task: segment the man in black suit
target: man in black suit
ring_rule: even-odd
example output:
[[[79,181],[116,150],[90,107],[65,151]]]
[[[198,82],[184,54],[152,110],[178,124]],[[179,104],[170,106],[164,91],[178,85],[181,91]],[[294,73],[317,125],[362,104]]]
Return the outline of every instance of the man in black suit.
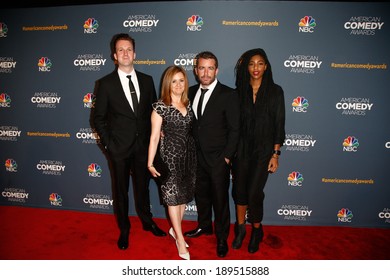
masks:
[[[96,100],[93,115],[93,123],[100,137],[101,142],[107,153],[110,161],[113,184],[112,189],[113,193],[114,207],[120,233],[117,245],[120,249],[127,250],[130,228],[130,221],[128,216],[129,202],[128,194],[130,172],[132,178],[135,208],[145,230],[150,231],[157,236],[166,236],[165,232],[160,229],[152,219],[149,192],[150,173],[147,169],[147,162],[148,148],[151,130],[151,124],[150,120],[152,109],[151,104],[157,100],[153,78],[134,69],[133,62],[136,56],[134,39],[127,34],[122,33],[113,36],[111,43],[111,55],[117,67],[113,72],[98,80],[95,87]]]
[[[240,117],[238,95],[233,89],[217,81],[218,67],[218,59],[213,53],[206,51],[199,53],[196,57],[195,74],[199,84],[192,86],[189,90],[189,95],[196,117],[193,127],[193,132],[197,147],[198,163],[195,194],[198,216],[198,227],[184,234],[188,237],[197,237],[203,234],[209,235],[213,233],[212,220],[212,214],[214,210],[214,226],[217,239],[217,246],[216,250],[219,257],[225,257],[228,251],[227,239],[229,234],[230,224],[229,196],[230,176],[230,163],[236,151],[239,134],[239,121]]]

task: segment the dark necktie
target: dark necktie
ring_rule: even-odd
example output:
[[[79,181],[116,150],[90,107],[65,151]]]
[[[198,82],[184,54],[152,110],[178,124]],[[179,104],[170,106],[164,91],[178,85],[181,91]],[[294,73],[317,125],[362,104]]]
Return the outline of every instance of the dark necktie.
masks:
[[[131,75],[127,75],[127,77],[129,80],[130,95],[131,95],[133,106],[133,110],[135,114],[136,115],[137,115],[138,103],[138,101],[134,85],[131,79]]]
[[[202,115],[202,109],[204,96],[205,94],[208,90],[209,89],[205,89],[201,88],[201,95],[198,103],[197,112],[197,116],[199,121]]]

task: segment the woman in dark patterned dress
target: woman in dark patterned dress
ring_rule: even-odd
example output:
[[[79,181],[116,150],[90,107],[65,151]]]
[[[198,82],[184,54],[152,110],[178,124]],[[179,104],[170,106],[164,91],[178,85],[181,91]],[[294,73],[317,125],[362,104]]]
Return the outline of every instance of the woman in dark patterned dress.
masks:
[[[185,210],[186,204],[193,200],[195,188],[196,162],[196,156],[195,143],[191,133],[191,129],[194,116],[188,97],[188,80],[185,70],[177,66],[170,66],[165,70],[162,81],[161,92],[161,96],[159,100],[153,104],[153,110],[151,118],[152,126],[148,157],[148,168],[152,176],[156,178],[160,176],[161,170],[157,170],[153,163],[158,148],[163,162],[169,167],[169,177],[161,183],[161,189],[163,202],[168,208],[168,213],[172,226],[169,231],[170,236],[175,240],[179,255],[183,259],[189,260],[190,257],[187,244],[184,239],[181,226]]]

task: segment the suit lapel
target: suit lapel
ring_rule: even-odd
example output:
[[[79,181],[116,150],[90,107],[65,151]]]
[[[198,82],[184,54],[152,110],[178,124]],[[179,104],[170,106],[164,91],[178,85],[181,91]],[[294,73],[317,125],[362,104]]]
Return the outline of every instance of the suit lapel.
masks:
[[[123,104],[123,103],[127,105],[124,105],[128,108],[127,112],[131,111],[130,115],[135,116],[134,112],[126,97],[125,93],[122,86],[119,76],[119,75],[116,70],[115,72],[115,76],[117,91],[119,94],[120,98],[119,102]]]
[[[137,77],[139,89],[140,92],[138,93],[140,94],[139,97],[138,112],[138,116],[142,115],[144,106],[143,107],[144,98],[145,98],[142,93],[143,91],[144,93],[144,84],[142,79],[142,75],[136,70],[135,70],[137,74]]]
[[[208,112],[214,108],[218,105],[216,101],[220,92],[220,89],[219,82],[218,82],[210,96],[209,100],[207,102],[202,115],[202,119],[205,118],[207,118]]]

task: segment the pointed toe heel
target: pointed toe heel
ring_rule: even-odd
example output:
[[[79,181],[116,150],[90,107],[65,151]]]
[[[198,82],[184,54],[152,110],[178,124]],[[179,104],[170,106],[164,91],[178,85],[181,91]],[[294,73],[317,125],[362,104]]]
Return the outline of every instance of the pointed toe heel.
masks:
[[[169,229],[169,234],[171,237],[172,238],[176,241],[176,236],[174,231],[172,227]],[[185,246],[188,248],[189,246],[186,242]]]
[[[176,240],[176,245],[178,252],[179,257],[185,260],[190,260],[190,255],[188,251],[185,253],[180,253],[178,243]]]

